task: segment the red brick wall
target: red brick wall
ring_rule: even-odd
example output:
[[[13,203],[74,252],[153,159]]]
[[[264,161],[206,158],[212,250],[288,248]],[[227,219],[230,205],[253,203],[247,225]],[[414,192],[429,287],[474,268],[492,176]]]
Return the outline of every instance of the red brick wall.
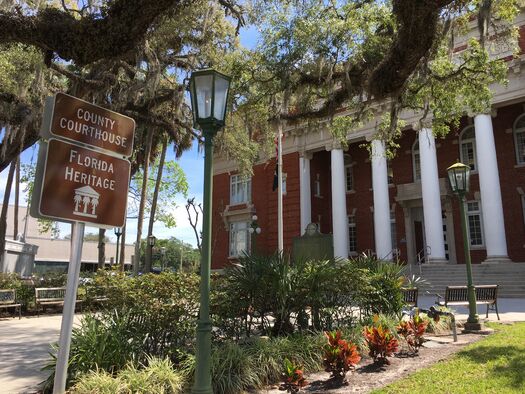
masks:
[[[522,103],[500,108],[493,122],[496,150],[499,162],[499,171],[509,257],[514,261],[525,262],[525,227],[520,196],[516,188],[520,186],[525,190],[525,166],[516,166],[514,139],[511,129],[516,118],[524,112]],[[374,248],[373,214],[371,210],[373,203],[371,168],[367,149],[361,146],[363,142],[350,144],[347,151],[353,163],[354,192],[347,193],[347,211],[349,215],[356,207],[357,244],[359,252]],[[275,163],[273,159],[267,163],[255,166],[252,181],[252,199],[262,232],[257,238],[256,243],[258,250],[272,253],[277,247],[277,193],[272,191]],[[317,223],[320,217],[321,232],[332,233],[332,220],[330,152],[324,150],[314,153],[310,165],[311,185],[312,221]],[[300,234],[299,156],[297,152],[283,156],[283,172],[287,173],[287,193],[284,197],[284,239],[285,249],[290,250],[292,243],[292,239]],[[228,247],[228,235],[219,212],[229,203],[229,174],[222,174],[214,176],[214,236],[213,267],[218,268],[227,263]],[[396,185],[413,182],[413,173],[411,148],[417,136],[415,131],[406,131],[398,142],[400,144],[395,157],[390,163]],[[452,132],[444,139],[436,139],[439,178],[446,178],[446,169],[460,157],[459,133],[469,124],[465,117],[457,131]],[[397,243],[404,261],[407,257],[406,243],[400,241],[406,237],[403,209],[395,200],[397,189],[391,185],[389,192],[391,205],[397,203],[395,208]],[[459,212],[459,203],[453,198],[453,215],[455,242],[457,260],[462,262],[464,253]],[[474,173],[471,177],[471,186],[468,200],[474,200],[475,193],[479,191],[479,176]],[[486,258],[486,250],[472,250],[471,255],[473,263],[479,263]],[[315,183],[318,173],[321,184],[321,197],[315,196]]]
[[[252,191],[251,200],[254,207],[254,212],[258,217],[258,224],[261,229],[261,234],[257,235],[255,241],[255,248],[261,252],[271,253],[277,249],[277,191],[272,191],[275,168],[275,158],[266,163],[255,166],[252,181]],[[298,236],[300,232],[300,207],[299,172],[299,153],[293,153],[283,156],[283,173],[287,174],[286,183],[287,192],[283,197],[283,238],[285,251],[291,251],[293,237]],[[213,206],[214,206],[212,237],[212,268],[217,269],[226,266],[229,262],[228,258],[229,250],[229,234],[221,214],[229,203],[230,196],[229,192],[230,177],[234,172],[230,174],[220,174],[214,176]],[[237,207],[230,207],[231,211]],[[245,208],[244,204],[241,208]]]

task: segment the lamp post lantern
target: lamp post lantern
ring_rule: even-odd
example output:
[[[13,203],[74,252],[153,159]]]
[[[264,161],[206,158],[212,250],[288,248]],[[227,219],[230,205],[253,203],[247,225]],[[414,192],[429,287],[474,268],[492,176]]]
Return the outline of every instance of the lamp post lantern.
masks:
[[[252,252],[253,254],[256,250],[256,244],[255,239],[256,241],[256,235],[260,234],[262,230],[259,226],[257,221],[258,219],[257,215],[253,215],[252,217],[252,221],[250,225],[249,232],[251,236],[252,244]]]
[[[212,206],[213,140],[218,130],[224,126],[230,84],[231,78],[211,69],[204,69],[193,72],[190,79],[190,91],[194,123],[201,127],[204,137],[205,152],[204,165],[203,214],[200,288],[200,309],[197,327],[196,362],[195,381],[192,392],[196,394],[212,394],[211,369],[210,361],[211,357],[211,322],[209,314],[209,302],[211,259],[211,216]]]
[[[145,254],[145,259],[146,259],[144,268],[148,271],[143,273],[147,273],[150,272],[152,266],[151,261],[152,256],[153,252],[153,248],[155,245],[156,241],[156,237],[153,235],[149,235],[147,238],[147,250]]]
[[[469,192],[470,171],[470,167],[462,163],[458,162],[447,169],[448,177],[451,188],[458,198],[459,202],[464,249],[466,269],[467,273],[467,281],[469,309],[469,315],[465,326],[465,330],[470,331],[476,331],[481,330],[481,324],[477,312],[475,289],[473,283],[470,252],[469,241],[467,230],[465,207],[465,195]]]

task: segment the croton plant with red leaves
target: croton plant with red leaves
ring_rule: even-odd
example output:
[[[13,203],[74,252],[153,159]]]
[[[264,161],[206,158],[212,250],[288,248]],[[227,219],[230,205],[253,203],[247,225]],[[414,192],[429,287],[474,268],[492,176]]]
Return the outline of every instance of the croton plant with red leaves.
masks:
[[[427,328],[428,322],[421,318],[417,311],[408,321],[401,321],[397,328],[397,332],[404,338],[407,343],[409,348],[413,353],[417,354],[421,346],[424,342],[424,334]]]
[[[373,358],[375,363],[390,364],[390,362],[387,358],[397,352],[399,347],[399,342],[388,328],[384,328],[381,324],[378,324],[373,326],[364,328],[364,337],[369,349],[369,356]]]
[[[341,380],[343,382],[348,371],[354,369],[361,359],[356,345],[343,339],[341,331],[337,330],[332,332],[327,331],[324,334],[327,339],[327,342],[324,347],[324,361],[325,371],[331,373],[331,377],[337,380]]]

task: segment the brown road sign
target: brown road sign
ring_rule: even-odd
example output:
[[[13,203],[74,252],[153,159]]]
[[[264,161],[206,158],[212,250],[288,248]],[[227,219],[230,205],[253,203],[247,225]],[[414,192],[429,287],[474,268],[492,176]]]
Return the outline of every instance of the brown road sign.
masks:
[[[49,130],[44,130],[55,136],[78,142],[119,154],[127,157],[131,156],[132,152],[135,123],[133,119],[123,115],[89,103],[80,99],[58,92],[54,97],[53,113],[49,125]]]
[[[48,144],[39,202],[39,216],[60,220],[82,222],[101,227],[122,227],[125,220],[130,172],[130,163],[126,160],[55,139],[51,139]]]

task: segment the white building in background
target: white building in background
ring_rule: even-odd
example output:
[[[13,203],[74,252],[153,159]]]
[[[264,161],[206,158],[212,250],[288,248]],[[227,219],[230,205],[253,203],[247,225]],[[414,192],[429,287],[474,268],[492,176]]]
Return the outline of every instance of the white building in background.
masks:
[[[39,230],[38,220],[26,214],[27,209],[23,206],[19,207],[18,220],[18,234],[14,235],[14,206],[9,204],[7,216],[7,225],[6,240],[13,240],[23,237],[26,217],[27,217],[27,228],[25,232],[25,243],[38,247],[36,254],[34,272],[42,272],[50,269],[57,270],[65,270],[69,262],[70,246],[70,240],[62,238],[70,234],[68,233],[62,233],[56,238],[50,231],[42,233]],[[98,242],[94,241],[86,241],[83,246],[82,255],[82,259],[83,269],[88,270],[93,267],[98,263]],[[110,264],[114,261],[116,254],[116,244],[114,241],[106,243],[105,250],[106,260],[106,264]],[[131,257],[134,253],[134,248],[133,244],[125,244],[125,264],[131,264]],[[86,234],[92,232],[98,234],[98,228],[86,228]],[[108,238],[113,235],[113,230],[107,230]]]

